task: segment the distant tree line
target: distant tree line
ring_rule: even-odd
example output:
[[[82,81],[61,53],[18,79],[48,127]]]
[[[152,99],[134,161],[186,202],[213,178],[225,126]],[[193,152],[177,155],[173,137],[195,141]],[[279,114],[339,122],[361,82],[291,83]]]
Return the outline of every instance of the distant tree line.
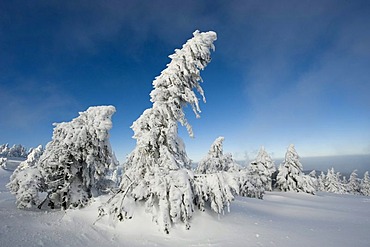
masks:
[[[29,154],[31,150],[27,151],[27,149],[23,146],[19,144],[9,147],[9,144],[4,144],[0,145],[0,157],[7,158],[15,157],[20,158],[26,158],[28,154]]]
[[[319,191],[329,192],[339,194],[350,194],[359,195],[370,196],[370,180],[368,171],[365,172],[362,179],[358,177],[357,170],[354,170],[350,175],[348,179],[340,174],[340,172],[336,172],[333,167],[332,169],[328,169],[327,173],[322,172],[317,176],[315,170],[309,174],[315,179],[315,188]]]

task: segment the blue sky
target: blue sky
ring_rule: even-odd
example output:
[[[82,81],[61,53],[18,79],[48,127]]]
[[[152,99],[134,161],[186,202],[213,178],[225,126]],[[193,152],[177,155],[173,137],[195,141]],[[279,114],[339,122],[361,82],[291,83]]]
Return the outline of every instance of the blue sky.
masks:
[[[355,154],[370,154],[370,1],[140,1],[0,1],[0,143],[18,143],[31,147],[51,141],[53,122],[69,121],[92,105],[114,105],[117,111],[113,119],[114,126],[111,132],[111,142],[116,155],[121,161],[135,146],[130,127],[146,108],[150,107],[149,94],[152,89],[152,81],[165,67],[174,49],[181,47],[197,28],[202,31],[214,30],[219,35],[211,63],[202,74],[207,103],[201,105],[202,113],[200,119],[196,119],[187,108],[187,116],[194,129],[195,139],[188,138],[183,127],[179,132],[186,144],[189,157],[196,161],[206,154],[213,140],[219,136],[225,136],[224,148],[226,152],[231,152],[236,159],[253,158],[261,144],[275,157],[283,157],[289,144],[294,143],[300,156],[313,156]]]

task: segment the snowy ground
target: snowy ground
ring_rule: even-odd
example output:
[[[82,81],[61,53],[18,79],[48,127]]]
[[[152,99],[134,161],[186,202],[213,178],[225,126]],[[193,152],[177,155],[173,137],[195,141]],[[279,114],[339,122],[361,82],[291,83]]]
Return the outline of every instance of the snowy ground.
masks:
[[[97,215],[97,208],[100,202],[104,202],[107,198],[100,198],[88,208],[81,210],[71,210],[66,212],[54,211],[34,211],[16,209],[15,199],[7,190],[5,186],[12,172],[0,169],[0,243],[1,247],[16,246],[51,246],[55,247],[96,246],[207,246],[282,246],[286,247],[307,246],[370,246],[370,197],[321,193],[315,196],[299,193],[292,193],[272,192],[265,195],[264,200],[237,197],[231,206],[231,212],[219,217],[210,213],[197,212],[194,216],[191,229],[187,231],[182,224],[172,228],[169,235],[160,232],[148,215],[139,210],[135,214],[133,219],[113,226],[108,223],[106,218],[93,225]]]

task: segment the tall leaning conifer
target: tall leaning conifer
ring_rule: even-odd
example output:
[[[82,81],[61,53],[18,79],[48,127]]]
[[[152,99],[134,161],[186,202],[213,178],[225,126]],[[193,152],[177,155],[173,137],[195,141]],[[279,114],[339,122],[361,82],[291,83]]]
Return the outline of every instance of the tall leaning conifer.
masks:
[[[200,116],[200,108],[197,93],[205,100],[203,89],[200,84],[202,80],[200,73],[211,60],[211,51],[215,49],[213,43],[217,38],[216,33],[211,31],[207,32],[194,31],[192,38],[187,41],[180,49],[176,49],[174,54],[169,56],[172,60],[153,82],[154,88],[150,94],[152,107],[144,111],[142,115],[131,126],[134,132],[133,138],[136,139],[136,148],[128,155],[119,191],[109,199],[107,203],[99,209],[99,217],[109,214],[114,219],[123,220],[127,218],[131,218],[134,207],[145,204],[146,212],[151,213],[154,220],[164,232],[168,233],[171,225],[180,222],[185,223],[186,229],[190,228],[190,220],[196,207],[203,211],[205,203],[209,203],[212,209],[218,213],[222,213],[224,209],[233,198],[230,187],[221,184],[226,180],[218,176],[202,176],[197,179],[190,167],[191,162],[186,153],[185,146],[182,140],[178,135],[178,123],[186,127],[189,135],[193,136],[192,128],[187,120],[183,109],[186,105],[190,105],[196,117]],[[215,186],[207,186],[211,184],[224,189],[215,191]]]

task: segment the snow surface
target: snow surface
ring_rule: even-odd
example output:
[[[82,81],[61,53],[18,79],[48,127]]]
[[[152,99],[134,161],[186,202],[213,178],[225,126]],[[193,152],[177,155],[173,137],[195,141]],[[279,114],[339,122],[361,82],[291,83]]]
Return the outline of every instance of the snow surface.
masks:
[[[97,207],[108,199],[107,196],[97,198],[92,205],[82,210],[54,211],[21,210],[16,208],[15,197],[4,187],[13,171],[0,169],[0,241],[2,247],[15,246],[85,246],[178,246],[276,246],[293,247],[300,246],[370,246],[370,197],[350,195],[342,195],[327,193],[319,193],[315,195],[291,192],[266,192],[263,200],[239,197],[231,204],[231,212],[219,217],[213,213],[196,211],[192,219],[190,230],[185,230],[185,225],[177,224],[170,230],[170,234],[166,235],[151,220],[151,216],[140,209],[135,211],[133,219],[112,226],[107,218],[94,223],[97,217]]]

